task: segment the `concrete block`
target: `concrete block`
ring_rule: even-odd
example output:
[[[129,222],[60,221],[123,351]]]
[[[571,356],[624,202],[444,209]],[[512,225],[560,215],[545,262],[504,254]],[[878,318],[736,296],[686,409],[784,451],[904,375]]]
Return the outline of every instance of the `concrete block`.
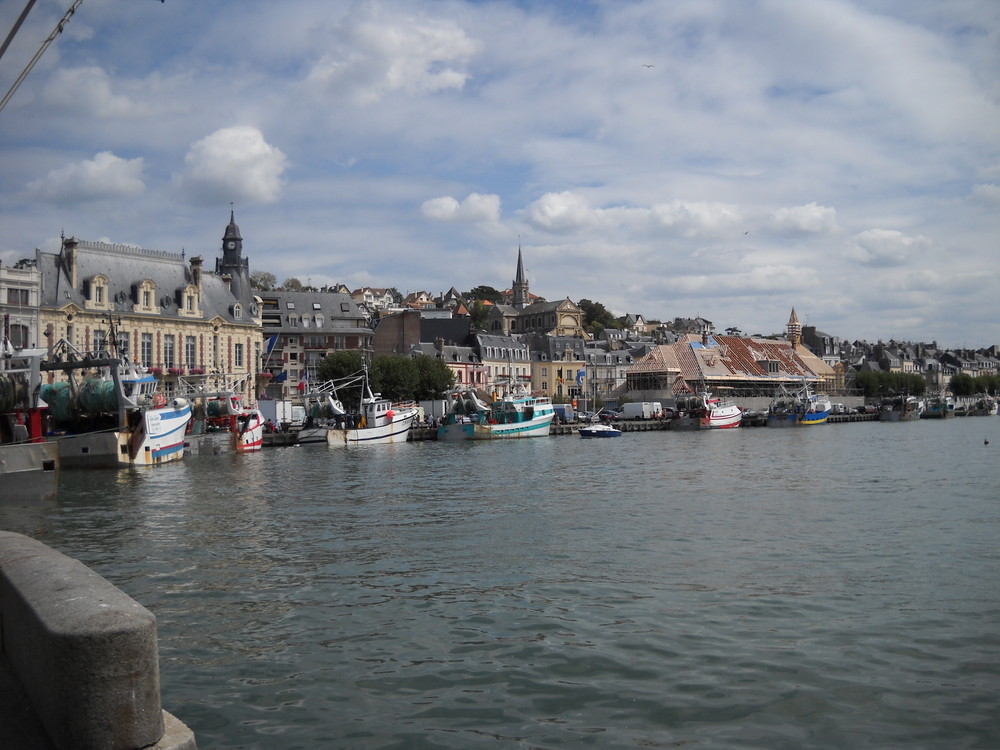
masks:
[[[153,614],[83,564],[23,535],[0,531],[0,630],[4,654],[55,746],[75,750],[130,750],[156,744],[165,733],[160,697],[156,627]]]

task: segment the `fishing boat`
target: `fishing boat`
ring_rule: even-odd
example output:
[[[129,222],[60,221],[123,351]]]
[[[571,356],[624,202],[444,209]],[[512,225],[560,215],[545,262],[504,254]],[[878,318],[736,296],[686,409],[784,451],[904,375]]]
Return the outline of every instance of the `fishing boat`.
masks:
[[[303,434],[325,434],[325,443],[330,446],[373,445],[406,442],[419,409],[415,402],[395,403],[370,389],[367,365],[360,372],[342,379],[323,383],[304,396],[308,418]],[[344,404],[341,393],[352,394],[357,391],[357,410],[349,410]]]
[[[226,385],[213,389],[202,382],[189,378],[180,379],[184,387],[184,391],[194,403],[194,426],[190,432],[202,435],[206,428],[230,432],[230,445],[233,451],[239,453],[257,452],[262,449],[265,420],[259,408],[244,406],[243,393],[248,376],[241,376],[230,380],[229,376],[211,376],[222,378]]]
[[[923,410],[922,405],[915,396],[899,395],[883,399],[879,409],[878,418],[880,422],[891,422],[914,421],[918,420]]]
[[[997,414],[997,400],[988,394],[980,394],[974,404],[971,405],[968,410],[968,415],[973,416],[993,416]]]
[[[578,433],[581,438],[603,438],[620,437],[623,431],[609,424],[596,423],[580,427]]]
[[[548,436],[555,413],[551,399],[543,396],[532,396],[525,386],[517,384],[508,393],[487,404],[472,389],[454,395],[452,408],[445,418],[445,423],[439,427],[436,438],[440,441],[484,440],[541,437]]]
[[[38,397],[41,380],[40,362],[48,352],[44,349],[17,349],[4,337],[0,362],[0,484],[5,498],[20,500],[26,498],[52,499],[56,496],[60,466],[58,445],[46,440],[44,430],[46,405]]]
[[[62,468],[108,468],[138,465],[155,465],[180,460],[184,454],[185,433],[192,415],[191,403],[181,396],[168,400],[160,389],[160,381],[144,367],[117,356],[116,335],[112,325],[107,339],[112,356],[86,357],[65,341],[60,341],[40,367],[44,371],[59,371],[65,374],[66,380],[41,385],[40,396],[48,405],[52,440],[58,444]]]
[[[773,427],[800,426],[812,426],[826,423],[832,408],[832,403],[826,394],[813,394],[809,384],[804,382],[798,391],[792,392],[783,385],[769,407],[766,426]]]
[[[938,394],[929,398],[923,411],[920,415],[920,419],[945,419],[954,418],[956,415],[954,399],[950,396]]]
[[[673,417],[667,421],[668,429],[677,430],[726,429],[740,427],[743,415],[741,408],[732,399],[713,397],[711,393],[706,391],[693,396],[678,398]]]

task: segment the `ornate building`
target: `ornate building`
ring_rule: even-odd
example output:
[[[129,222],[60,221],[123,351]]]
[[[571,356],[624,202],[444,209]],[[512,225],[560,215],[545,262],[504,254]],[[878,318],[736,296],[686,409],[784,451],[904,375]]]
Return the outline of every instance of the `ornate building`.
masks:
[[[134,246],[84,241],[74,237],[64,238],[59,254],[36,251],[36,264],[41,280],[39,319],[44,345],[51,347],[63,339],[80,352],[93,355],[109,351],[108,332],[113,322],[117,332],[120,353],[160,374],[170,392],[181,375],[210,374],[218,379],[235,380],[257,372],[262,348],[260,303],[250,290],[248,262],[242,255],[243,241],[232,213],[222,239],[222,256],[216,260],[215,273],[204,271],[202,257],[143,249]],[[245,395],[252,396],[252,378],[248,378]]]

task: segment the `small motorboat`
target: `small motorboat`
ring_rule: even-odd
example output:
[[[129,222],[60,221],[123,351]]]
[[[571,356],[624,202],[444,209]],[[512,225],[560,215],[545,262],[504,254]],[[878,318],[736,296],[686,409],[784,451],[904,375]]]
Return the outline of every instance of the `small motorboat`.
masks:
[[[592,424],[586,426],[580,427],[578,432],[581,438],[601,438],[620,437],[622,433],[620,429],[608,424]]]

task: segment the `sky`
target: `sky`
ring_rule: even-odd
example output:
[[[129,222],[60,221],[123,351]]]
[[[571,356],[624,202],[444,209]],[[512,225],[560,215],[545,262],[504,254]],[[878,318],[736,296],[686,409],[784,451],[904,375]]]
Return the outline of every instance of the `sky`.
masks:
[[[61,235],[216,258],[232,205],[251,269],[312,284],[394,287],[403,293],[511,287],[520,246],[531,291],[546,298],[598,301],[617,315],[631,313],[662,321],[698,316],[747,334],[782,332],[794,307],[801,322],[842,339],[936,341],[942,346],[980,348],[1000,343],[1000,4],[995,0],[410,0],[164,0],[85,0],[0,113],[0,262],[58,250]],[[39,0],[0,62],[0,95],[5,94],[73,1]],[[28,0],[0,2],[0,31],[5,37]]]

